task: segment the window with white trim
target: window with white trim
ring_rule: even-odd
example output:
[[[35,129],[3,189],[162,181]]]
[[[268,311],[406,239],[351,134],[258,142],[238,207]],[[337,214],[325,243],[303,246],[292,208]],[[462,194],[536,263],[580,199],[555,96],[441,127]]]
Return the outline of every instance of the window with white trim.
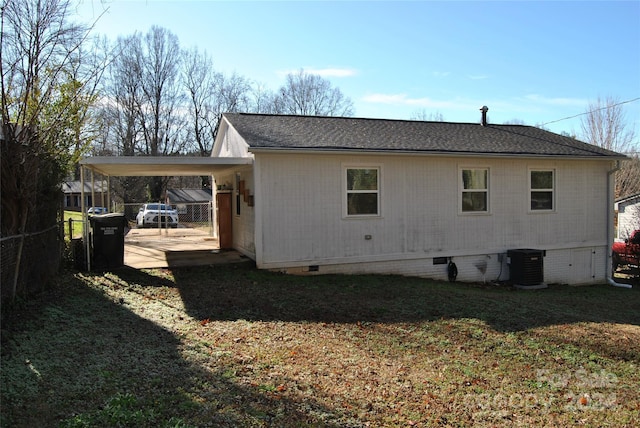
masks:
[[[489,168],[460,168],[460,193],[461,197],[460,201],[461,212],[466,213],[489,213]]]
[[[345,173],[346,193],[345,210],[346,216],[376,216],[380,215],[380,167],[345,167]]]
[[[530,210],[535,211],[552,211],[554,208],[554,170],[530,170],[529,177]]]

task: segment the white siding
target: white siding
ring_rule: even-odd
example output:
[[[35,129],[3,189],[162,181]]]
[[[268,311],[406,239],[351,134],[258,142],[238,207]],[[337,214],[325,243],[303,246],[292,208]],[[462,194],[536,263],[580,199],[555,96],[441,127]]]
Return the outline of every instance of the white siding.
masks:
[[[546,251],[546,255],[543,260],[544,283],[551,284],[565,284],[578,285],[598,283],[603,283],[605,276],[605,260],[607,253],[607,246],[597,248],[593,247],[578,249],[569,249]],[[372,262],[319,265],[317,274],[337,273],[358,274],[366,273],[391,274],[425,277],[447,281],[447,265],[434,265],[432,257],[423,259],[406,259]],[[510,276],[510,267],[505,253],[496,253],[476,256],[458,256],[453,258],[458,270],[457,280],[465,282],[487,282],[508,280]],[[279,268],[286,272],[303,274],[309,271],[308,266]],[[484,274],[477,268],[485,262],[487,267]]]
[[[251,257],[255,258],[255,204],[252,208],[242,194],[237,193],[238,189],[234,188],[232,202],[233,216],[232,220],[233,228],[233,244],[234,248]],[[245,181],[245,187],[255,199],[255,188],[253,176],[253,171],[250,169],[242,169],[237,172],[241,180]],[[238,216],[237,204],[241,204]]]
[[[633,231],[640,228],[640,196],[617,203],[618,217],[618,222],[617,237],[621,239],[625,239],[629,237]]]
[[[232,187],[231,193],[232,205],[232,232],[233,248],[254,259],[256,258],[255,249],[255,205],[251,207],[246,199],[241,195],[239,195],[239,190],[236,186],[236,173],[245,182],[245,186],[255,198],[255,189],[252,169],[248,168],[241,168],[233,173],[215,176],[216,184]],[[237,208],[240,203],[239,215]]]
[[[217,133],[222,137],[216,139],[211,153],[211,157],[251,157],[252,155],[248,153],[248,145],[231,125],[224,118]]]
[[[305,270],[307,266],[319,266],[319,272],[369,272],[409,274],[446,278],[446,265],[433,265],[432,257],[452,257],[459,269],[459,280],[479,281],[497,279],[502,265],[502,279],[508,278],[508,268],[497,260],[509,249],[530,248],[546,250],[545,282],[573,283],[569,268],[577,263],[584,265],[589,259],[594,281],[603,279],[607,253],[607,162],[534,160],[405,156],[302,155],[261,153],[256,155],[256,205],[260,204],[256,243],[257,266],[265,268]],[[343,218],[343,166],[352,164],[380,166],[381,170],[381,216],[374,218]],[[478,215],[459,214],[458,174],[461,167],[487,167],[490,171],[490,213]],[[531,212],[529,208],[528,175],[530,168],[554,169],[555,173],[555,208],[553,212]],[[484,261],[487,265],[486,275],[482,274],[476,265]],[[593,248],[588,251],[571,253],[572,249]]]

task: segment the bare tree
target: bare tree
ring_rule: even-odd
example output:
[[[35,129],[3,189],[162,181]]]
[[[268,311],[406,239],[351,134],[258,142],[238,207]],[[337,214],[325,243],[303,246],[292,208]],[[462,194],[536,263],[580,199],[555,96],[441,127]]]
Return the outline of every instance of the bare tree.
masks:
[[[603,148],[621,153],[628,152],[634,144],[635,136],[635,130],[629,127],[626,118],[624,107],[616,98],[609,96],[603,100],[599,98],[594,102],[590,103],[586,113],[581,121],[582,139],[585,141]]]
[[[215,121],[215,113],[211,107],[211,100],[214,96],[217,78],[213,69],[213,65],[212,61],[206,52],[200,53],[196,47],[184,53],[184,59],[183,80],[187,94],[189,106],[189,124],[190,132],[197,147],[195,148],[201,156],[208,156],[212,146],[212,134],[211,126]]]
[[[20,290],[28,290],[31,283],[45,281],[58,267],[61,246],[56,238],[41,242],[43,253],[23,254],[26,233],[44,231],[56,226],[61,217],[60,188],[62,181],[88,145],[91,134],[86,132],[90,116],[90,108],[96,97],[95,89],[101,73],[100,64],[91,53],[83,51],[82,46],[86,42],[89,29],[69,22],[71,2],[67,0],[3,0],[0,7],[0,70],[2,91],[1,106],[1,167],[0,214],[2,236],[20,235],[14,256],[16,261],[8,295],[13,299]],[[23,267],[36,265],[39,269],[23,269]]]
[[[277,98],[278,96],[275,92],[268,89],[261,84],[255,84],[251,90],[252,100],[250,111],[257,113],[268,114],[278,114],[276,107],[278,105]]]
[[[236,73],[232,73],[229,77],[222,74],[217,74],[218,78],[216,88],[216,96],[214,106],[214,110],[220,115],[225,112],[239,112],[248,111],[250,104],[249,95],[251,91],[251,84],[246,78],[241,76]]]
[[[351,100],[343,95],[341,91],[337,88],[332,87],[331,83],[327,80],[318,75],[308,73],[301,69],[298,73],[292,73],[287,75],[285,85],[281,87],[279,95],[275,101],[275,111],[279,113],[290,114],[330,116],[353,116],[353,104]]]
[[[112,60],[103,87],[103,97],[100,104],[100,114],[103,124],[103,131],[100,146],[94,148],[94,154],[107,155],[132,156],[143,154],[145,145],[143,136],[141,120],[141,108],[144,104],[141,78],[142,74],[140,65],[143,57],[142,36],[139,32],[132,35],[118,38],[112,48],[106,48],[110,53]],[[147,185],[150,179],[143,177],[114,177],[111,181],[115,194],[120,195],[124,201],[136,201],[143,202],[147,200]],[[127,212],[128,216],[133,213]]]
[[[636,131],[628,125],[623,104],[618,99],[609,96],[604,100],[598,98],[596,102],[590,103],[586,113],[581,122],[582,137],[585,141],[603,148],[621,153],[637,152]],[[621,169],[616,173],[616,198],[640,192],[640,170],[637,156],[632,156],[630,160],[623,162]]]
[[[192,138],[190,138],[195,144],[194,150],[201,156],[209,156],[214,142],[218,123],[222,114],[228,112],[247,111],[249,107],[249,97],[251,86],[248,80],[234,73],[229,77],[214,70],[213,62],[206,52],[201,52],[196,48],[184,52],[183,80],[188,99],[188,128]],[[210,187],[210,176],[201,176],[201,187]]]
[[[187,145],[187,133],[185,129],[184,95],[181,70],[183,58],[177,37],[169,31],[161,27],[154,26],[145,34],[135,33],[129,36],[119,38],[115,43],[114,58],[111,64],[108,82],[105,86],[102,116],[110,143],[105,141],[104,148],[111,146],[114,153],[127,156],[167,156],[180,154]],[[125,200],[149,199],[158,200],[162,198],[169,178],[161,175],[141,180],[130,180],[129,184],[123,182],[126,195]],[[139,181],[146,181],[148,189],[147,196],[140,196]]]
[[[158,156],[177,155],[182,149],[186,143],[181,133],[184,125],[184,119],[180,114],[180,109],[182,105],[182,86],[180,80],[180,71],[182,55],[177,37],[169,31],[161,27],[153,26],[142,39],[142,47],[138,64],[140,75],[141,94],[140,103],[138,107],[140,123],[144,144],[142,151],[145,155]],[[150,177],[149,188],[149,199],[154,200],[160,200],[164,195],[169,177],[164,176]]]
[[[437,112],[428,112],[424,109],[416,111],[414,111],[411,115],[409,120],[424,121],[444,122],[444,118],[441,112],[435,111]]]
[[[78,152],[82,141],[81,126],[88,117],[88,105],[95,100],[96,87],[104,67],[103,61],[96,61],[97,56],[83,50],[82,46],[87,42],[89,28],[69,23],[67,19],[71,3],[67,0],[27,0],[19,2],[5,0],[2,5],[2,48],[0,52],[2,77],[2,118],[4,124],[12,123],[17,134],[11,136],[20,139],[20,132],[30,133],[37,129],[39,141],[55,141],[57,145],[65,144],[73,152]],[[80,123],[73,123],[75,138],[69,139],[68,125],[71,118]],[[59,140],[63,128],[67,136],[63,142]]]
[[[181,123],[178,110],[182,101],[182,87],[180,82],[181,52],[177,37],[168,30],[161,27],[153,26],[143,38],[141,55],[139,65],[142,94],[142,104],[140,105],[141,121],[145,145],[145,154],[154,156],[175,154],[179,152],[183,143],[177,136]]]
[[[101,72],[89,54],[80,49],[87,39],[89,29],[68,22],[71,4],[69,0],[32,0],[14,1],[4,0],[1,7],[1,39],[0,64],[2,92],[1,110],[3,134],[2,179],[2,228],[7,234],[25,230],[29,223],[29,214],[35,210],[35,204],[42,203],[42,195],[54,196],[63,178],[83,152],[91,135],[87,135],[85,126],[89,117],[89,107],[95,99],[96,84]],[[34,220],[51,219],[40,211]]]
[[[620,170],[616,174],[616,198],[624,197],[636,194],[640,194],[640,158],[637,153],[630,155],[630,159],[623,162]]]
[[[140,144],[142,133],[140,122],[140,109],[143,104],[140,62],[142,58],[142,43],[140,33],[129,36],[118,38],[114,52],[114,59],[110,66],[109,78],[105,87],[104,116],[108,126],[114,147],[114,154],[128,156],[136,155],[141,151]]]

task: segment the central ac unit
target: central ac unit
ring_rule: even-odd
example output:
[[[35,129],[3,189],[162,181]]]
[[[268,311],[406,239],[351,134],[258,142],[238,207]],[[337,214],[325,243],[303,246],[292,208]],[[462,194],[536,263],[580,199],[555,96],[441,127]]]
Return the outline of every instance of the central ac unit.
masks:
[[[544,280],[543,260],[544,254],[544,250],[528,249],[515,249],[513,250],[508,250],[507,255],[509,259],[510,280],[514,285],[533,286],[542,284]]]

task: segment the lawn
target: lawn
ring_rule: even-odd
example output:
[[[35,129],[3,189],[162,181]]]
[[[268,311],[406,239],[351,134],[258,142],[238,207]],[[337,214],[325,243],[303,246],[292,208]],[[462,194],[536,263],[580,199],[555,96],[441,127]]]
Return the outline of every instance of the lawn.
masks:
[[[81,238],[83,230],[82,224],[83,220],[82,217],[82,213],[73,211],[64,211],[64,215],[65,225],[64,229],[65,231],[65,237],[68,241],[71,238]]]
[[[260,271],[248,264],[137,271],[125,268],[102,274],[70,272],[62,274],[55,288],[15,308],[3,324],[1,388],[2,412],[0,425],[16,427],[272,427],[587,426],[636,427],[640,418],[640,290],[618,288],[605,285],[584,287],[552,286],[543,290],[518,291],[505,286],[448,283],[393,276],[290,276]]]

